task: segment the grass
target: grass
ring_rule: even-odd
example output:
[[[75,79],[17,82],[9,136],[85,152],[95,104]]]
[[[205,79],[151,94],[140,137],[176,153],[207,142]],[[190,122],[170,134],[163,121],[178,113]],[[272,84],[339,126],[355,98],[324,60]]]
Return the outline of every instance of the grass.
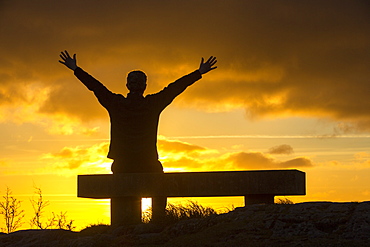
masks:
[[[175,205],[175,204],[168,203],[167,205],[165,218],[162,223],[165,224],[171,224],[183,220],[198,218],[204,218],[209,216],[219,214],[213,208],[199,204],[198,202],[190,201],[186,205],[179,204]],[[79,232],[89,235],[91,235],[108,232],[110,225],[99,223],[95,224],[91,224],[87,226]],[[142,215],[142,219],[143,223],[150,223],[152,212],[151,208],[147,209],[149,210],[144,211]],[[227,210],[230,211],[230,209]]]
[[[184,204],[179,204],[175,205],[175,204],[168,203],[165,211],[166,215],[164,221],[164,223],[173,223],[182,220],[197,218],[204,218],[209,216],[219,214],[213,208],[206,206],[204,206],[198,203],[193,201],[189,201],[187,204],[183,205]],[[144,223],[149,223],[151,218],[151,208],[149,208],[149,209],[143,212],[143,217],[142,219]]]
[[[216,215],[217,213],[213,208],[204,206],[193,201],[189,201],[188,204],[184,205],[180,205],[168,204],[167,208],[166,209],[166,216],[168,220],[172,222],[176,222],[181,220],[197,218],[204,218],[212,215]]]

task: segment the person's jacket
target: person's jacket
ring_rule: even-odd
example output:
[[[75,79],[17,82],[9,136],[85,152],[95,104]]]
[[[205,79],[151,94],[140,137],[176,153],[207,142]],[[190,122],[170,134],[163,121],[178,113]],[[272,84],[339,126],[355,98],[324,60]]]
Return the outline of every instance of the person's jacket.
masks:
[[[170,84],[158,93],[144,96],[138,93],[128,93],[127,98],[120,94],[115,94],[108,90],[105,86],[82,69],[78,67],[74,72],[75,76],[90,90],[93,91],[101,105],[106,108],[109,114],[111,123],[111,137],[109,151],[107,157],[118,161],[126,166],[134,166],[132,170],[144,172],[158,171],[159,168],[154,166],[159,163],[160,169],[164,169],[158,161],[157,142],[157,132],[160,113],[172,102],[174,98],[180,94],[189,86],[201,78],[201,73],[197,70],[181,78]]]

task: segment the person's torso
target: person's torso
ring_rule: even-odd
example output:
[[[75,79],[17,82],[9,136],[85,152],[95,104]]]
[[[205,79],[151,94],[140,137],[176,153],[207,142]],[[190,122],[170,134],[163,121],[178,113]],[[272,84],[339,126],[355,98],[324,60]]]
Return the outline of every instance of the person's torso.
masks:
[[[108,110],[111,121],[111,139],[110,156],[114,159],[118,157],[125,159],[132,159],[136,160],[145,159],[158,159],[156,144],[157,140],[157,133],[159,117],[162,110],[154,97],[143,97],[140,95],[130,95],[126,98],[122,97],[117,97],[117,98]]]

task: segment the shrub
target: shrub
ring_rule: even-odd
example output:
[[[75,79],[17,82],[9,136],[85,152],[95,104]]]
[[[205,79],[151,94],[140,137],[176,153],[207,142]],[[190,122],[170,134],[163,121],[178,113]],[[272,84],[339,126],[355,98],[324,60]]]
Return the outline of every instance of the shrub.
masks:
[[[294,204],[294,202],[287,198],[281,199],[280,197],[277,201],[277,202],[274,203],[279,204]]]
[[[73,224],[74,220],[68,219],[67,214],[67,212],[61,212],[58,214],[52,212],[52,217],[47,219],[45,222],[42,222],[45,207],[49,206],[50,205],[49,201],[44,201],[42,194],[42,192],[40,188],[35,187],[35,192],[38,196],[38,200],[32,199],[30,200],[33,208],[34,210],[34,215],[30,222],[31,227],[35,226],[36,228],[41,229],[49,229],[49,228],[69,230],[73,230],[76,228]]]
[[[46,229],[51,227],[53,222],[52,220],[49,220],[45,223],[42,222],[42,220],[44,212],[44,208],[50,205],[49,201],[44,201],[42,196],[42,192],[40,188],[35,187],[35,192],[38,196],[38,199],[36,200],[32,198],[30,201],[34,211],[34,216],[31,218],[30,222],[31,228],[35,227],[39,229]]]
[[[22,220],[25,216],[24,212],[25,211],[20,209],[21,205],[21,201],[18,200],[12,196],[12,191],[7,187],[5,196],[3,196],[4,201],[0,202],[0,214],[3,215],[4,221],[5,219],[5,224],[6,228],[1,229],[7,233],[9,233],[13,232],[23,224]]]

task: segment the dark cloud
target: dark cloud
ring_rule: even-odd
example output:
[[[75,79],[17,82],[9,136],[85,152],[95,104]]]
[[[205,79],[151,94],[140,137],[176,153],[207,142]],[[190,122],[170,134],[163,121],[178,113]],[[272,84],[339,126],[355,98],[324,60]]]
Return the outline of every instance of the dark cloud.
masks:
[[[1,1],[0,20],[0,31],[3,37],[0,41],[0,100],[0,107],[5,107],[4,102],[15,104],[24,99],[24,91],[28,84],[38,83],[52,90],[39,111],[45,114],[61,113],[88,120],[106,116],[92,95],[87,92],[71,74],[57,62],[59,52],[64,49],[78,53],[78,63],[114,91],[125,92],[124,83],[126,72],[139,67],[149,74],[149,93],[158,90],[176,78],[197,68],[199,56],[218,55],[219,69],[204,78],[181,97],[180,104],[215,110],[229,106],[245,108],[249,116],[257,118],[267,116],[306,116],[328,118],[350,124],[359,131],[370,131],[370,103],[368,99],[370,71],[370,24],[369,5],[367,1],[233,1],[149,1],[59,1],[15,1]]]
[[[290,145],[284,144],[281,145],[272,147],[273,148],[270,148],[268,153],[273,154],[288,154],[286,155],[294,153],[293,149]]]
[[[226,161],[231,162],[234,167],[241,169],[272,169],[289,168],[293,168],[312,167],[313,165],[312,161],[307,158],[301,157],[286,161],[280,161],[272,158],[262,153],[256,152],[241,152],[239,153],[230,154]]]
[[[313,167],[313,164],[311,160],[307,158],[302,157],[298,157],[300,158],[297,158],[283,162],[280,163],[280,166],[285,168],[289,168],[306,167]]]

